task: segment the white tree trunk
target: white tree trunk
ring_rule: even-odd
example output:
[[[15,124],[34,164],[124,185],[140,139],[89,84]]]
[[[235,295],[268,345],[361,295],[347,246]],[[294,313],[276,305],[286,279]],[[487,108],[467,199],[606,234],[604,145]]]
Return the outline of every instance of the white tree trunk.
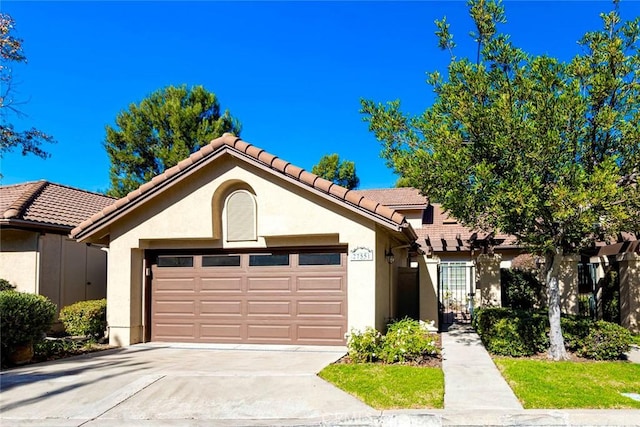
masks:
[[[550,328],[549,334],[550,346],[548,355],[550,359],[557,361],[562,360],[568,360],[569,358],[565,348],[561,327],[560,294],[558,277],[562,251],[556,251],[555,255],[550,255],[546,256],[546,278],[548,293],[548,304]]]

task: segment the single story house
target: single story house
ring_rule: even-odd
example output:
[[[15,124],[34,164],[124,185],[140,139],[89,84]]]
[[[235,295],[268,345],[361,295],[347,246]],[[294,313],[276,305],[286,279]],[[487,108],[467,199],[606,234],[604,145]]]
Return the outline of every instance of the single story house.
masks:
[[[0,277],[9,281],[20,291],[44,295],[57,305],[58,309],[81,300],[100,299],[106,297],[106,253],[101,247],[77,242],[67,236],[73,227],[96,212],[113,203],[115,199],[103,195],[45,181],[36,181],[0,187]]]
[[[342,345],[351,328],[375,327],[381,330],[396,313],[394,296],[400,268],[410,267],[410,252],[415,250],[416,232],[404,215],[376,201],[327,181],[230,134],[225,134],[158,176],[81,223],[70,234],[81,243],[108,246],[108,285],[107,289],[109,336],[111,344],[126,345],[149,341]]]

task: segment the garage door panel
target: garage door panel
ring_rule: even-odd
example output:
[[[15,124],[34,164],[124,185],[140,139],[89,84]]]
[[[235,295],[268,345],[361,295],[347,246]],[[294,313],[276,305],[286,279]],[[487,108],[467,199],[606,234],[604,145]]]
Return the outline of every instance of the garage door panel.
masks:
[[[156,332],[155,337],[156,340],[183,341],[192,341],[197,338],[196,331],[196,323],[172,323],[158,322],[153,325]]]
[[[196,302],[192,300],[160,300],[156,301],[154,306],[156,315],[160,317],[169,315],[173,315],[195,317]]]
[[[329,316],[340,317],[345,315],[345,308],[342,301],[313,302],[299,301],[297,304],[297,312],[298,316],[317,316],[324,317]]]
[[[347,322],[347,300],[346,257],[343,253],[341,265],[312,265],[298,266],[298,256],[293,253],[287,266],[271,265],[250,265],[249,254],[237,255],[242,261],[238,267],[219,267],[203,266],[203,255],[193,255],[193,267],[171,268],[152,266],[153,277],[151,288],[151,339],[158,341],[198,342],[344,345]]]
[[[271,316],[289,316],[293,315],[292,311],[293,305],[291,301],[252,301],[247,301],[247,315],[250,316],[258,315],[262,316],[266,315]]]
[[[213,301],[207,300],[200,302],[200,314],[203,316],[221,316],[242,317],[243,310],[242,309],[243,301],[238,300],[222,301]]]
[[[291,341],[292,325],[255,325],[247,325],[247,338],[252,339],[285,341]]]
[[[243,334],[243,325],[239,323],[228,324],[224,323],[219,324],[213,323],[204,323],[200,325],[200,330],[199,341],[208,340],[212,342],[242,342],[245,334]]]
[[[344,340],[345,330],[343,327],[332,325],[300,325],[297,330],[298,340],[303,341],[315,342],[322,341],[332,342]]]
[[[214,293],[218,292],[231,293],[238,293],[242,292],[242,278],[236,277],[201,277],[201,292],[206,293]]]
[[[343,292],[345,289],[343,276],[331,277],[318,277],[315,276],[311,277],[298,277],[298,283],[297,290],[301,292],[312,291],[310,292],[321,291],[334,291]]]
[[[285,291],[290,292],[292,289],[292,281],[290,277],[249,277],[247,280],[248,284],[247,288],[249,292],[260,292],[281,291]]]
[[[156,280],[154,280],[154,290],[157,294],[168,293],[183,293],[187,292],[196,293],[196,280],[192,277],[188,278],[159,278]]]

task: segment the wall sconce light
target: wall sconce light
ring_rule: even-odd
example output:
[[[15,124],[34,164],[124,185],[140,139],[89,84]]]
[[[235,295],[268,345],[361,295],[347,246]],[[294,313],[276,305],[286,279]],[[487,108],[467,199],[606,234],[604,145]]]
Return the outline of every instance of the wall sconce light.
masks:
[[[386,251],[385,252],[385,257],[388,264],[392,264],[395,262],[395,258],[392,251],[390,250]]]

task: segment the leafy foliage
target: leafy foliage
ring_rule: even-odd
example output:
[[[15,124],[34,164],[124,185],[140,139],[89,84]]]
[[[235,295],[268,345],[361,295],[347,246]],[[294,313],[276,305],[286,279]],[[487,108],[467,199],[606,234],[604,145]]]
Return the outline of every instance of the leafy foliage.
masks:
[[[384,341],[380,358],[387,363],[396,363],[419,362],[426,358],[436,356],[439,351],[436,345],[436,338],[422,327],[418,321],[406,318],[389,325]]]
[[[107,302],[105,298],[100,300],[95,300],[81,301],[65,307],[60,312],[59,319],[63,324],[67,333],[79,336],[86,336],[94,338],[99,338],[103,337],[107,326],[106,314]]]
[[[347,339],[348,354],[351,360],[357,363],[372,362],[379,359],[382,349],[383,337],[381,333],[374,328],[368,327],[363,331],[359,331],[355,329],[352,329]]]
[[[544,306],[544,301],[543,286],[537,278],[535,274],[529,271],[501,269],[501,276],[500,280],[501,286],[503,306],[518,309],[531,309],[535,307]]]
[[[27,59],[22,48],[23,40],[12,35],[15,23],[13,19],[8,13],[0,13],[0,133],[0,156],[19,147],[23,155],[32,154],[45,159],[50,155],[41,148],[42,143],[54,143],[53,137],[35,128],[17,132],[12,124],[8,122],[8,118],[11,113],[21,115],[22,113],[17,107],[17,103],[12,94],[12,76],[10,63],[26,63]]]
[[[107,193],[112,196],[121,197],[177,163],[224,133],[228,132],[239,135],[241,128],[240,123],[226,111],[222,112],[216,95],[208,91],[202,86],[195,86],[189,89],[185,85],[178,87],[168,86],[151,94],[137,105],[132,103],[127,111],[120,112],[116,118],[116,127],[106,126],[106,134],[105,147],[111,163],[110,170],[111,187]]]
[[[428,76],[437,99],[422,115],[410,117],[401,111],[399,101],[377,104],[369,100],[362,100],[362,110],[371,130],[383,144],[382,155],[396,172],[429,197],[442,203],[443,208],[465,225],[491,232],[497,230],[513,235],[533,253],[544,257],[551,324],[551,349],[554,359],[566,359],[560,324],[558,281],[559,257],[593,245],[597,239],[637,228],[640,209],[640,186],[636,186],[640,152],[640,56],[638,52],[640,18],[621,24],[618,9],[602,15],[603,30],[588,33],[578,42],[584,51],[567,64],[547,56],[532,56],[513,45],[508,36],[498,32],[497,27],[506,20],[500,0],[469,0],[469,10],[477,29],[471,35],[479,47],[476,61],[452,56],[445,79],[437,70]],[[452,51],[455,46],[446,21],[438,21],[437,32],[441,47]]]
[[[49,299],[43,296],[9,290],[0,291],[0,328],[2,332],[0,336],[0,348],[3,359],[13,346],[41,340],[55,318],[56,306]]]
[[[382,361],[386,363],[419,363],[428,358],[437,356],[439,352],[437,345],[437,336],[431,333],[419,322],[413,319],[405,318],[389,325],[386,336],[382,334],[374,328],[368,326],[364,331],[352,330],[347,340],[348,354],[352,361],[358,363]]]
[[[530,356],[544,351],[548,344],[547,330],[548,320],[546,316],[538,312],[500,308],[483,308],[474,312],[473,324],[488,351],[494,354],[514,357],[525,356]]]
[[[319,163],[313,166],[312,173],[346,188],[351,189],[357,188],[359,184],[359,179],[356,174],[356,169],[354,161],[340,160],[339,155],[334,153],[335,154],[325,155],[320,159]]]
[[[603,320],[620,324],[620,294],[619,277],[618,272],[611,268],[606,274],[602,282],[601,290],[602,292],[601,302],[602,306],[602,314]]]
[[[8,280],[1,278],[0,279],[0,291],[4,291],[13,290],[15,289],[15,286],[11,284]]]
[[[577,352],[578,355],[592,359],[599,360],[613,360],[622,358],[624,354],[630,350],[630,345],[634,342],[631,333],[623,327],[606,321],[598,321],[585,338],[582,346]]]
[[[516,310],[505,308],[481,308],[474,313],[473,325],[488,351],[496,355],[517,357],[530,356],[543,352],[549,345],[549,339],[548,332],[550,327],[548,318],[542,311],[522,310]],[[633,339],[629,331],[618,325],[604,321],[595,321],[587,317],[577,316],[564,316],[561,320],[565,336],[565,344],[567,349],[582,357],[599,360],[618,360],[628,351]]]

